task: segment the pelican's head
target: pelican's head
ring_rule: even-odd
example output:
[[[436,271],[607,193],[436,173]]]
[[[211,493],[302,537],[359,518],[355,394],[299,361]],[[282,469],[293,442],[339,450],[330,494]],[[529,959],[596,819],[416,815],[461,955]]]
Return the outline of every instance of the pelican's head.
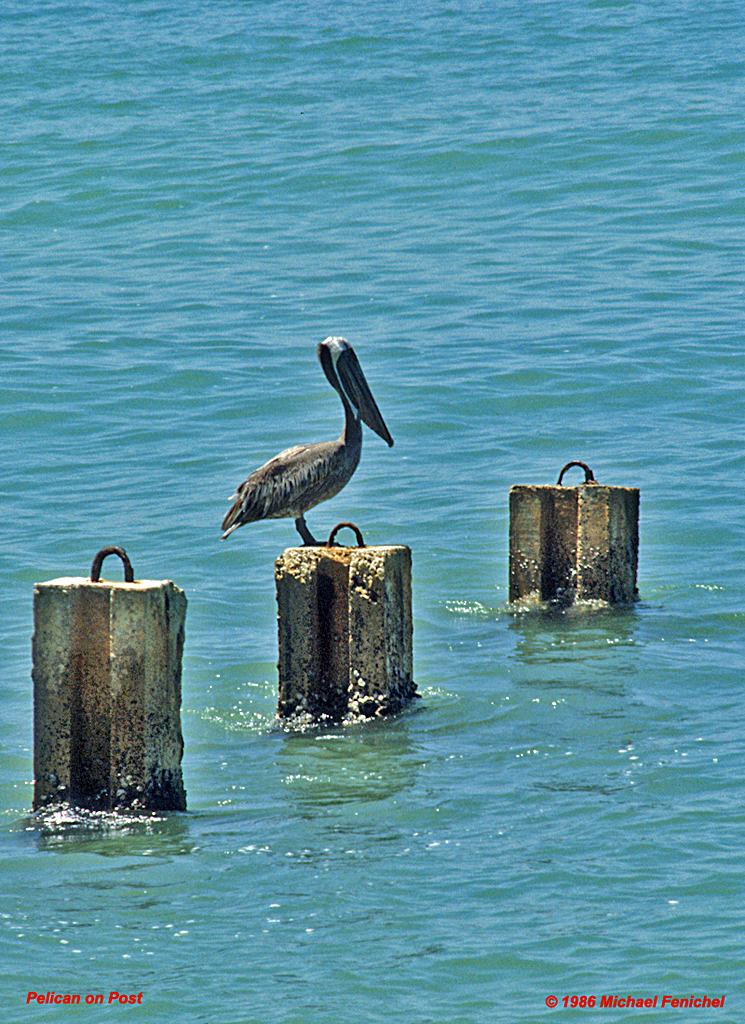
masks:
[[[361,367],[352,347],[345,339],[338,337],[329,337],[318,346],[318,356],[326,376],[333,387],[339,392],[343,402],[351,407],[368,427],[374,431],[391,447],[394,443],[370,390]]]

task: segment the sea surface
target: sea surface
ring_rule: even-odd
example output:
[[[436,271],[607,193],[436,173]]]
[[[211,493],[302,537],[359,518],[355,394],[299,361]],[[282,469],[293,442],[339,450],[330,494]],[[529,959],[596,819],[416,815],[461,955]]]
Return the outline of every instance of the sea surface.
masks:
[[[228,1024],[484,1024],[557,1020],[741,1022],[745,1017],[745,701],[745,21],[740,0],[591,0],[314,2],[5,0],[0,9],[0,488],[0,1005],[4,1022],[102,1020]],[[290,519],[248,525],[222,543],[219,527],[237,483],[285,446],[337,437],[342,407],[318,366],[314,347],[330,334],[352,343],[396,444],[391,450],[366,429],[361,465],[345,491],[307,515],[320,537],[343,519],[358,523],[368,544],[408,544],[413,551],[415,707],[392,720],[301,730],[277,725],[275,557],[299,541]],[[31,652],[33,584],[63,576],[87,576],[96,550],[123,544],[139,579],[172,579],[188,596],[182,715],[188,812],[146,819],[34,820]],[[633,607],[518,613],[508,606],[508,491],[513,484],[553,484],[569,460],[587,461],[600,483],[641,489],[638,601]],[[28,992],[142,995],[141,1005],[27,1005]],[[686,1009],[669,999],[722,999],[725,1005]]]

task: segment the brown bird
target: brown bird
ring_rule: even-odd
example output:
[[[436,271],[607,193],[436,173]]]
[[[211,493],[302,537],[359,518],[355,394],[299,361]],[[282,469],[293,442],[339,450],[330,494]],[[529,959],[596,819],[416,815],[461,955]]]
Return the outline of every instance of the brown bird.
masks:
[[[318,545],[305,523],[305,513],[316,505],[335,496],[350,480],[360,460],[362,441],[361,420],[391,446],[394,442],[384,422],[353,349],[344,338],[329,337],[318,346],[317,353],[327,379],[340,395],[345,415],[344,429],[337,440],[292,447],[283,451],[250,475],[231,498],[234,503],[222,522],[223,540],[244,524],[266,519],[293,518],[305,545]]]

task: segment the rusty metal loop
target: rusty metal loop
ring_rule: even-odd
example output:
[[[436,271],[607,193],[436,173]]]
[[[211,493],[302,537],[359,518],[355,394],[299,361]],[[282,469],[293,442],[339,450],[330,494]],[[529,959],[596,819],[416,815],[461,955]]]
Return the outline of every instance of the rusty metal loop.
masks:
[[[125,551],[122,547],[116,546],[109,546],[100,550],[96,555],[92,563],[90,579],[95,583],[99,582],[103,560],[109,555],[114,554],[118,556],[122,560],[124,568],[124,582],[129,583],[134,582],[134,577],[133,568]]]
[[[348,528],[354,531],[358,544],[356,545],[360,548],[366,547],[360,530],[355,524],[348,522],[344,522],[337,524],[331,532],[327,543],[325,547],[332,548],[337,532],[343,528]]]
[[[585,484],[597,483],[590,467],[583,462],[579,461],[571,461],[562,468],[558,481],[557,486],[561,486],[563,477],[567,470],[573,467],[579,467],[583,469],[585,473]]]

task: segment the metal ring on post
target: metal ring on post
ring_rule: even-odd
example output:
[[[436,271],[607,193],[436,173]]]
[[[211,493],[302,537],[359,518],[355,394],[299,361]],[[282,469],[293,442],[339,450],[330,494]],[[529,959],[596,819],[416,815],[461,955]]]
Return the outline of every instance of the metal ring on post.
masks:
[[[585,484],[597,483],[590,467],[583,462],[579,461],[571,461],[564,466],[559,476],[557,486],[561,486],[563,477],[567,470],[573,467],[581,467],[585,473]]]
[[[365,547],[364,541],[361,532],[355,524],[348,522],[344,522],[337,524],[331,532],[327,543],[326,547],[331,548],[333,545],[334,539],[338,531],[344,528],[352,529],[355,533],[359,548]]]
[[[124,582],[129,583],[134,582],[134,577],[133,568],[127,555],[124,549],[118,546],[109,546],[100,550],[96,555],[92,564],[90,580],[95,583],[99,582],[103,560],[109,555],[115,554],[122,560],[124,568]]]

